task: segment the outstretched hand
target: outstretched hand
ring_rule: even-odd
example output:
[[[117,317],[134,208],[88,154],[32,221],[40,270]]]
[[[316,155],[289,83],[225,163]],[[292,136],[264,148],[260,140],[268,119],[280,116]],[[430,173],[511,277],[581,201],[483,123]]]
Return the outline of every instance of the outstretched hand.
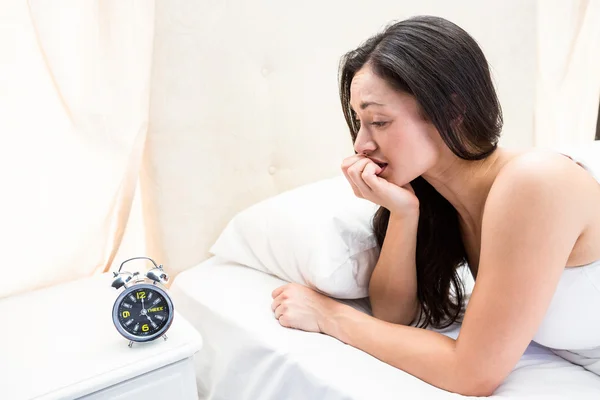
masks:
[[[302,285],[294,283],[290,283],[275,289],[272,293],[272,309],[281,326],[312,332],[325,333],[324,326],[335,310],[340,303],[331,298],[319,293],[312,289]]]

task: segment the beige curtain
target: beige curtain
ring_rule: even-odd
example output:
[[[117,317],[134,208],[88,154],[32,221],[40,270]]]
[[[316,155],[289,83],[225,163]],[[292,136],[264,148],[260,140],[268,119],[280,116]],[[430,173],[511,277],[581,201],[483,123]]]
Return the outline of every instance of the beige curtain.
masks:
[[[151,68],[154,28],[154,2],[147,0],[43,0],[20,1],[1,0],[0,7],[0,176],[3,190],[0,200],[0,298],[6,296],[107,270],[114,261],[129,215],[147,134]]]
[[[536,89],[535,124],[535,144],[539,146],[561,148],[580,145],[594,140],[600,94],[600,0],[540,0],[537,5],[538,9],[537,33],[538,37],[538,61]]]

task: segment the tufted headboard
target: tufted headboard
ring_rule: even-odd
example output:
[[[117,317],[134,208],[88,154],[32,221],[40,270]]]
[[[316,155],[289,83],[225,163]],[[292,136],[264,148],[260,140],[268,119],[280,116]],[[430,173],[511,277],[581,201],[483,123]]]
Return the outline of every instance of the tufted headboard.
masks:
[[[345,0],[296,2],[269,0],[242,1],[172,0],[157,2],[150,111],[150,127],[141,184],[145,200],[144,207],[148,253],[176,272],[194,266],[208,257],[208,250],[233,214],[260,200],[297,186],[340,174],[341,160],[352,153],[352,147],[339,102],[337,82],[339,58],[392,21],[420,14],[433,14],[448,18],[463,27],[477,39],[490,61],[505,115],[504,145],[529,146],[533,142],[532,115],[534,101],[535,45],[535,1],[463,1],[460,6],[442,0],[357,2],[352,4]]]

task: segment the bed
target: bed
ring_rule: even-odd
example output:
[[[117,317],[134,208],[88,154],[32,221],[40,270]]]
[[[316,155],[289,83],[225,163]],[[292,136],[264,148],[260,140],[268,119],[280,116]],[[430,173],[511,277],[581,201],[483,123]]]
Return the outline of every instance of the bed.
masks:
[[[372,400],[424,398],[437,400],[469,398],[441,390],[378,360],[329,336],[283,328],[274,317],[270,307],[272,290],[286,282],[270,275],[214,256],[199,265],[183,272],[175,280],[171,288],[178,311],[200,331],[204,340],[204,347],[196,356],[197,382],[201,399],[222,400],[281,400],[285,399]],[[491,398],[503,399],[600,399],[600,377],[557,356],[547,349],[532,342],[513,371]],[[349,300],[348,304],[368,313],[368,305],[362,300]],[[456,338],[460,327],[456,326],[442,332]]]
[[[478,39],[491,63],[505,117],[502,145],[525,148],[535,144],[536,81],[538,68],[537,1],[469,2],[461,7],[439,0],[417,2],[382,0],[375,7],[365,2],[348,7],[346,1],[278,2],[269,0],[220,2],[179,0],[156,3],[149,132],[141,186],[144,196],[144,222],[149,232],[147,239],[148,252],[176,276],[171,287],[176,309],[202,333],[205,345],[195,360],[200,398],[213,400],[310,399],[456,399],[462,396],[442,391],[328,336],[281,328],[270,310],[271,290],[285,282],[271,275],[211,255],[209,249],[235,214],[266,198],[303,185],[339,175],[341,161],[354,151],[339,104],[337,70],[340,57],[392,21],[418,14],[435,14],[458,22]],[[542,347],[532,344],[505,383],[495,392],[494,398],[561,399],[600,399],[600,378],[562,359]],[[352,305],[368,313],[365,301],[353,300]],[[457,336],[459,326],[444,333]]]

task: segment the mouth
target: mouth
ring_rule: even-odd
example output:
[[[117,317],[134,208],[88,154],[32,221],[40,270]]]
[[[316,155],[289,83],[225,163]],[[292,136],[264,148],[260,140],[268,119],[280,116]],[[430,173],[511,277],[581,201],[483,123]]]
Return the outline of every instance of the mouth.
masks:
[[[378,165],[381,169],[381,171],[376,175],[381,175],[385,170],[388,165],[388,163],[382,162],[378,160],[374,159],[371,159],[371,161],[372,161]]]

